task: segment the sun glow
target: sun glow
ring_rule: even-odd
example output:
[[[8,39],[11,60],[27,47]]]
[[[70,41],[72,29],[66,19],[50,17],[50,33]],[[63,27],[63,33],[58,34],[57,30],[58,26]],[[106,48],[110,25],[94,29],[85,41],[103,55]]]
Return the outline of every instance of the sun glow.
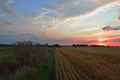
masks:
[[[98,41],[98,45],[104,45],[105,46],[106,45],[105,41],[109,39],[106,38],[99,38]]]
[[[105,38],[99,38],[98,41],[101,42],[108,40]]]
[[[107,44],[99,42],[98,45],[105,46]]]

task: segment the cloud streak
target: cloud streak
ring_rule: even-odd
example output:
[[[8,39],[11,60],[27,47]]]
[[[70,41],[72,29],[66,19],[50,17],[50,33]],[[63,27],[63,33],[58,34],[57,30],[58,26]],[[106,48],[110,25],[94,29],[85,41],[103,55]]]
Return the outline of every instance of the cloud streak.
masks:
[[[0,7],[5,11],[10,14],[19,18],[24,18],[24,16],[18,13],[11,9],[10,8],[8,3],[6,2],[4,2],[0,1]]]
[[[115,31],[120,30],[120,27],[118,27],[106,26],[107,27],[103,27],[102,30],[105,31]]]
[[[118,38],[116,39],[111,40],[114,42],[120,42],[120,38]]]
[[[5,20],[0,20],[0,25],[9,27],[10,26],[16,26],[16,23]]]
[[[12,3],[16,0],[8,0],[8,3]]]

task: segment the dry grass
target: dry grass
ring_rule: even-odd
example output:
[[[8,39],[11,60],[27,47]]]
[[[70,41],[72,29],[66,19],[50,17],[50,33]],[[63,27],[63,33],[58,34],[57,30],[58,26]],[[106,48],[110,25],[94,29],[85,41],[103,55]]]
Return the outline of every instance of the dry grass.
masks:
[[[103,54],[90,53],[84,49],[86,51],[80,50],[78,47],[77,49],[75,48],[76,49],[70,48],[59,48],[58,50],[57,48],[56,54],[58,54],[62,56],[64,56],[64,57],[72,67],[72,70],[73,68],[75,72],[76,71],[80,78],[81,76],[82,80],[120,80],[120,57],[118,56],[108,55],[108,53],[106,54],[103,53]],[[73,74],[76,75],[73,73],[69,73],[69,75]],[[63,71],[60,73],[62,74],[65,72]],[[65,80],[70,80],[71,79],[67,79]],[[61,59],[62,63],[65,63],[62,61]],[[57,57],[58,58],[61,56]],[[78,79],[73,79],[76,80]],[[62,79],[64,80],[66,79]]]
[[[10,48],[13,50],[11,52],[15,54],[11,56],[14,56],[14,58],[10,58],[6,59],[0,61],[0,80],[2,79],[4,80],[6,78],[8,80],[9,80],[9,77],[12,78],[12,80],[18,80],[19,76],[18,78],[18,74],[17,76],[18,72],[20,77],[20,75],[22,76],[23,74],[27,74],[26,77],[28,74],[31,75],[30,78],[33,74],[34,72],[35,74],[35,71],[39,73],[39,71],[37,71],[41,68],[41,64],[43,64],[43,62],[44,56],[46,52],[44,47],[40,47],[42,46],[39,44],[34,44],[33,42],[29,41],[24,41],[20,42],[16,42],[14,47]],[[10,76],[10,75],[14,75],[15,76]],[[24,78],[25,77],[21,78],[23,80]],[[15,79],[13,78],[17,78],[17,79]],[[4,49],[3,51],[5,51]]]
[[[19,67],[25,66],[29,66],[33,67],[34,65],[34,67],[39,64],[41,63],[39,62],[42,62],[44,54],[44,48],[42,48],[40,44],[33,44],[33,42],[29,41],[24,41],[20,42],[16,42],[15,45],[17,46],[14,47],[17,61],[18,68]]]

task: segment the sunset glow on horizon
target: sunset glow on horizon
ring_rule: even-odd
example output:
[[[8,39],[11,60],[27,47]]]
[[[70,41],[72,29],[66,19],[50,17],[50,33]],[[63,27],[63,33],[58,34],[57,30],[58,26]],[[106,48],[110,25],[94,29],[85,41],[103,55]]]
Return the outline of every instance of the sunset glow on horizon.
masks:
[[[64,45],[81,44],[95,45],[116,46],[120,46],[120,0],[0,0],[0,44],[10,44],[19,41],[29,40],[34,42],[38,42],[42,44],[48,43],[49,44],[60,44]]]

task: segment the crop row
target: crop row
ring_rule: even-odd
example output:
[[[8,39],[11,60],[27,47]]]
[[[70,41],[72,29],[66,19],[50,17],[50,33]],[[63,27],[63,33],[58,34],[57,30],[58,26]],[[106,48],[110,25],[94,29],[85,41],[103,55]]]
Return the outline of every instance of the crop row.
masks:
[[[81,79],[78,75],[78,74],[75,70],[74,68],[63,55],[62,55],[60,50],[58,49],[55,50],[56,62],[56,79],[59,80],[81,80]]]
[[[60,50],[62,54],[69,62],[76,70],[77,71],[79,76],[81,76],[82,80],[119,80],[120,78],[120,57],[118,56],[114,57],[116,56],[114,56],[103,54],[99,54],[89,53],[85,52],[72,49],[71,50],[66,48],[60,48]]]

